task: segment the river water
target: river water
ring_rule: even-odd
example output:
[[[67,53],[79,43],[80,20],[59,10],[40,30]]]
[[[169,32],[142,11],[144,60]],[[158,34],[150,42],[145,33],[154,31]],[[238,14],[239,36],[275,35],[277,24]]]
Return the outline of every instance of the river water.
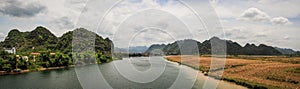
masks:
[[[153,57],[149,58],[143,57],[135,57],[131,58],[125,58],[122,60],[117,60],[109,63],[105,63],[97,65],[93,65],[66,69],[51,70],[35,72],[26,73],[17,75],[12,75],[0,76],[0,89],[34,89],[38,88],[49,89],[83,89],[81,88],[92,89],[98,88],[103,89],[111,88],[118,89],[139,89],[143,88],[150,89],[164,89],[169,88],[182,89],[191,88],[195,89],[210,88],[214,88],[213,85],[217,85],[217,88],[222,89],[245,89],[245,87],[240,86],[233,83],[223,81],[217,82],[218,80],[205,76],[200,72],[189,67],[172,62],[167,61],[161,57]],[[206,82],[209,80],[211,82]]]

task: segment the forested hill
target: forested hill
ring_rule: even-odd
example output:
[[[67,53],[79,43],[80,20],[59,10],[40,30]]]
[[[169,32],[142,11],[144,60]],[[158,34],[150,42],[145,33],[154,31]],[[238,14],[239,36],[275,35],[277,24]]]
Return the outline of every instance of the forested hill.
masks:
[[[195,50],[191,49],[187,51],[190,51],[185,53],[191,54],[198,53],[203,55],[206,54],[211,54],[211,43],[212,41],[217,42],[224,42],[226,43],[227,51],[226,55],[280,55],[284,54],[282,53],[274,47],[265,45],[266,44],[261,44],[257,46],[254,44],[250,44],[248,43],[244,46],[242,46],[236,42],[234,42],[230,40],[224,40],[217,37],[212,37],[212,38],[201,43],[201,42],[194,40],[189,39],[176,41],[172,43],[166,45],[164,44],[160,44],[162,45],[157,44],[150,46],[146,53],[150,53],[153,50],[158,49],[162,50],[165,54],[170,55],[176,55],[181,54],[180,52],[180,48],[178,44],[179,44],[182,46],[193,46],[190,44],[194,43],[197,44],[199,50]]]
[[[5,40],[0,43],[0,47],[5,48],[10,48],[14,47],[17,49],[17,53],[23,53],[27,54],[31,52],[47,51],[69,53],[67,52],[72,52],[72,44],[73,32],[75,31],[79,31],[83,33],[91,34],[95,35],[95,47],[97,52],[101,52],[105,54],[110,54],[111,52],[112,44],[113,44],[111,40],[107,38],[105,39],[93,32],[87,30],[83,28],[78,28],[72,31],[70,31],[64,34],[60,37],[57,37],[53,34],[46,28],[41,26],[37,26],[34,30],[26,32],[21,32],[17,29],[14,29],[10,31],[5,39]]]

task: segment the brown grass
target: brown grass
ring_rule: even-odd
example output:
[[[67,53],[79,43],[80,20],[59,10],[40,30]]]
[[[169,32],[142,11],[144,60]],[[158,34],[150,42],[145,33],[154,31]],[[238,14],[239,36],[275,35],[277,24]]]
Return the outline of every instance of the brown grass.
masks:
[[[295,89],[300,86],[300,58],[298,57],[291,58],[285,57],[252,57],[248,56],[246,57],[232,57],[226,58],[226,62],[223,74],[222,79],[232,81],[230,82],[235,82],[241,85],[244,85],[250,88],[254,88],[254,86],[261,86],[267,88],[274,88],[291,89]],[[208,72],[210,68],[211,62],[211,57],[189,56],[166,56],[165,58],[168,60],[184,64],[186,65],[205,72]],[[213,72],[219,72],[217,71],[219,70],[215,71]],[[216,60],[218,59],[213,59]]]

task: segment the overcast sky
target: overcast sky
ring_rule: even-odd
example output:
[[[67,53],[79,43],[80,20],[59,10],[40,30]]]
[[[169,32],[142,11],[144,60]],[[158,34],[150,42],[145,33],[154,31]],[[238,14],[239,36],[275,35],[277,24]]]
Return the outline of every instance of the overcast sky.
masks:
[[[148,45],[155,43],[164,43],[173,42],[174,40],[192,38],[202,42],[210,37],[206,32],[205,26],[198,21],[197,17],[189,7],[184,5],[176,0],[124,0],[118,3],[108,11],[100,11],[100,8],[108,7],[97,3],[104,3],[109,0],[0,0],[0,40],[3,40],[11,29],[18,29],[21,31],[31,31],[37,26],[43,26],[47,28],[57,36],[60,36],[64,33],[79,27],[83,27],[96,32],[101,36],[112,38],[116,45],[124,44],[124,41],[131,42],[126,45],[135,46],[139,45],[141,46]],[[207,3],[203,0],[187,0],[190,1],[194,1],[194,5],[200,8],[205,4],[211,4],[220,20],[226,37],[221,37],[226,39],[235,41],[239,43],[243,46],[247,43],[253,43],[257,45],[262,43],[268,45],[286,48],[291,48],[296,50],[300,50],[300,28],[300,0],[211,0]],[[203,13],[209,13],[210,11],[203,10]],[[88,17],[82,18],[83,13]],[[103,14],[106,13],[105,17],[99,14]],[[99,21],[102,22],[99,27]],[[81,24],[77,24],[79,20]],[[189,32],[185,30],[189,28]],[[176,35],[172,35],[172,33],[176,33]]]

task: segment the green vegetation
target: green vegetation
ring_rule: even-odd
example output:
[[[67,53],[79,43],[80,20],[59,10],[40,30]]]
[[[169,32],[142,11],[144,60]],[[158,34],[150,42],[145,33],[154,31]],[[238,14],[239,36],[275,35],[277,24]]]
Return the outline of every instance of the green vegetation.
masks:
[[[288,63],[295,64],[299,64],[300,62],[299,57],[295,57],[283,56],[255,56],[243,55],[239,55],[237,56],[226,56],[226,58],[231,58],[240,59],[255,60],[270,61],[277,62]]]
[[[13,69],[17,69],[28,70],[26,69],[33,71],[33,70],[37,70],[40,68],[59,67],[63,66],[68,67],[73,64],[72,54],[70,53],[66,54],[59,52],[54,53],[56,54],[50,54],[50,51],[46,51],[42,52],[38,55],[22,56],[24,57],[20,56],[5,52],[6,51],[1,51],[0,54],[1,55],[0,60],[0,71],[12,71]],[[100,53],[96,54],[96,58],[95,59],[87,58],[91,56],[91,54],[85,53],[87,54],[82,54],[78,55],[80,59],[80,62],[85,63],[94,64],[99,63],[103,63],[112,61],[112,58],[109,56],[103,55]]]
[[[0,70],[8,71],[12,69],[12,64],[15,64],[15,61],[13,61],[13,56],[12,55],[8,53],[3,50],[1,50],[0,53]]]
[[[226,80],[227,81],[236,83],[236,84],[244,86],[251,89],[281,89],[279,87],[271,86],[263,84],[255,83],[240,79],[226,78],[222,78],[222,80]]]
[[[288,69],[287,72],[298,73],[300,73],[300,68],[290,68],[292,69]]]
[[[30,70],[32,71],[41,69],[39,68],[62,67],[68,67],[75,64],[84,64],[82,65],[90,64],[103,63],[112,61],[113,59],[111,55],[111,48],[113,48],[113,44],[111,40],[107,38],[104,39],[100,36],[95,33],[82,28],[75,29],[74,31],[70,31],[64,34],[60,37],[57,37],[53,34],[47,29],[40,26],[29,32],[21,32],[16,29],[11,30],[8,35],[4,41],[0,43],[0,71],[11,71],[14,69]],[[78,35],[85,39],[83,41],[89,36],[96,39],[87,39],[89,40],[94,40],[90,42],[78,42],[78,44],[72,44],[74,32]],[[3,50],[3,48],[11,48],[16,47],[17,53],[15,54],[9,53]],[[76,52],[72,54],[72,45],[77,46],[80,52]],[[95,45],[94,51],[89,49],[85,50],[80,50],[91,45]]]

